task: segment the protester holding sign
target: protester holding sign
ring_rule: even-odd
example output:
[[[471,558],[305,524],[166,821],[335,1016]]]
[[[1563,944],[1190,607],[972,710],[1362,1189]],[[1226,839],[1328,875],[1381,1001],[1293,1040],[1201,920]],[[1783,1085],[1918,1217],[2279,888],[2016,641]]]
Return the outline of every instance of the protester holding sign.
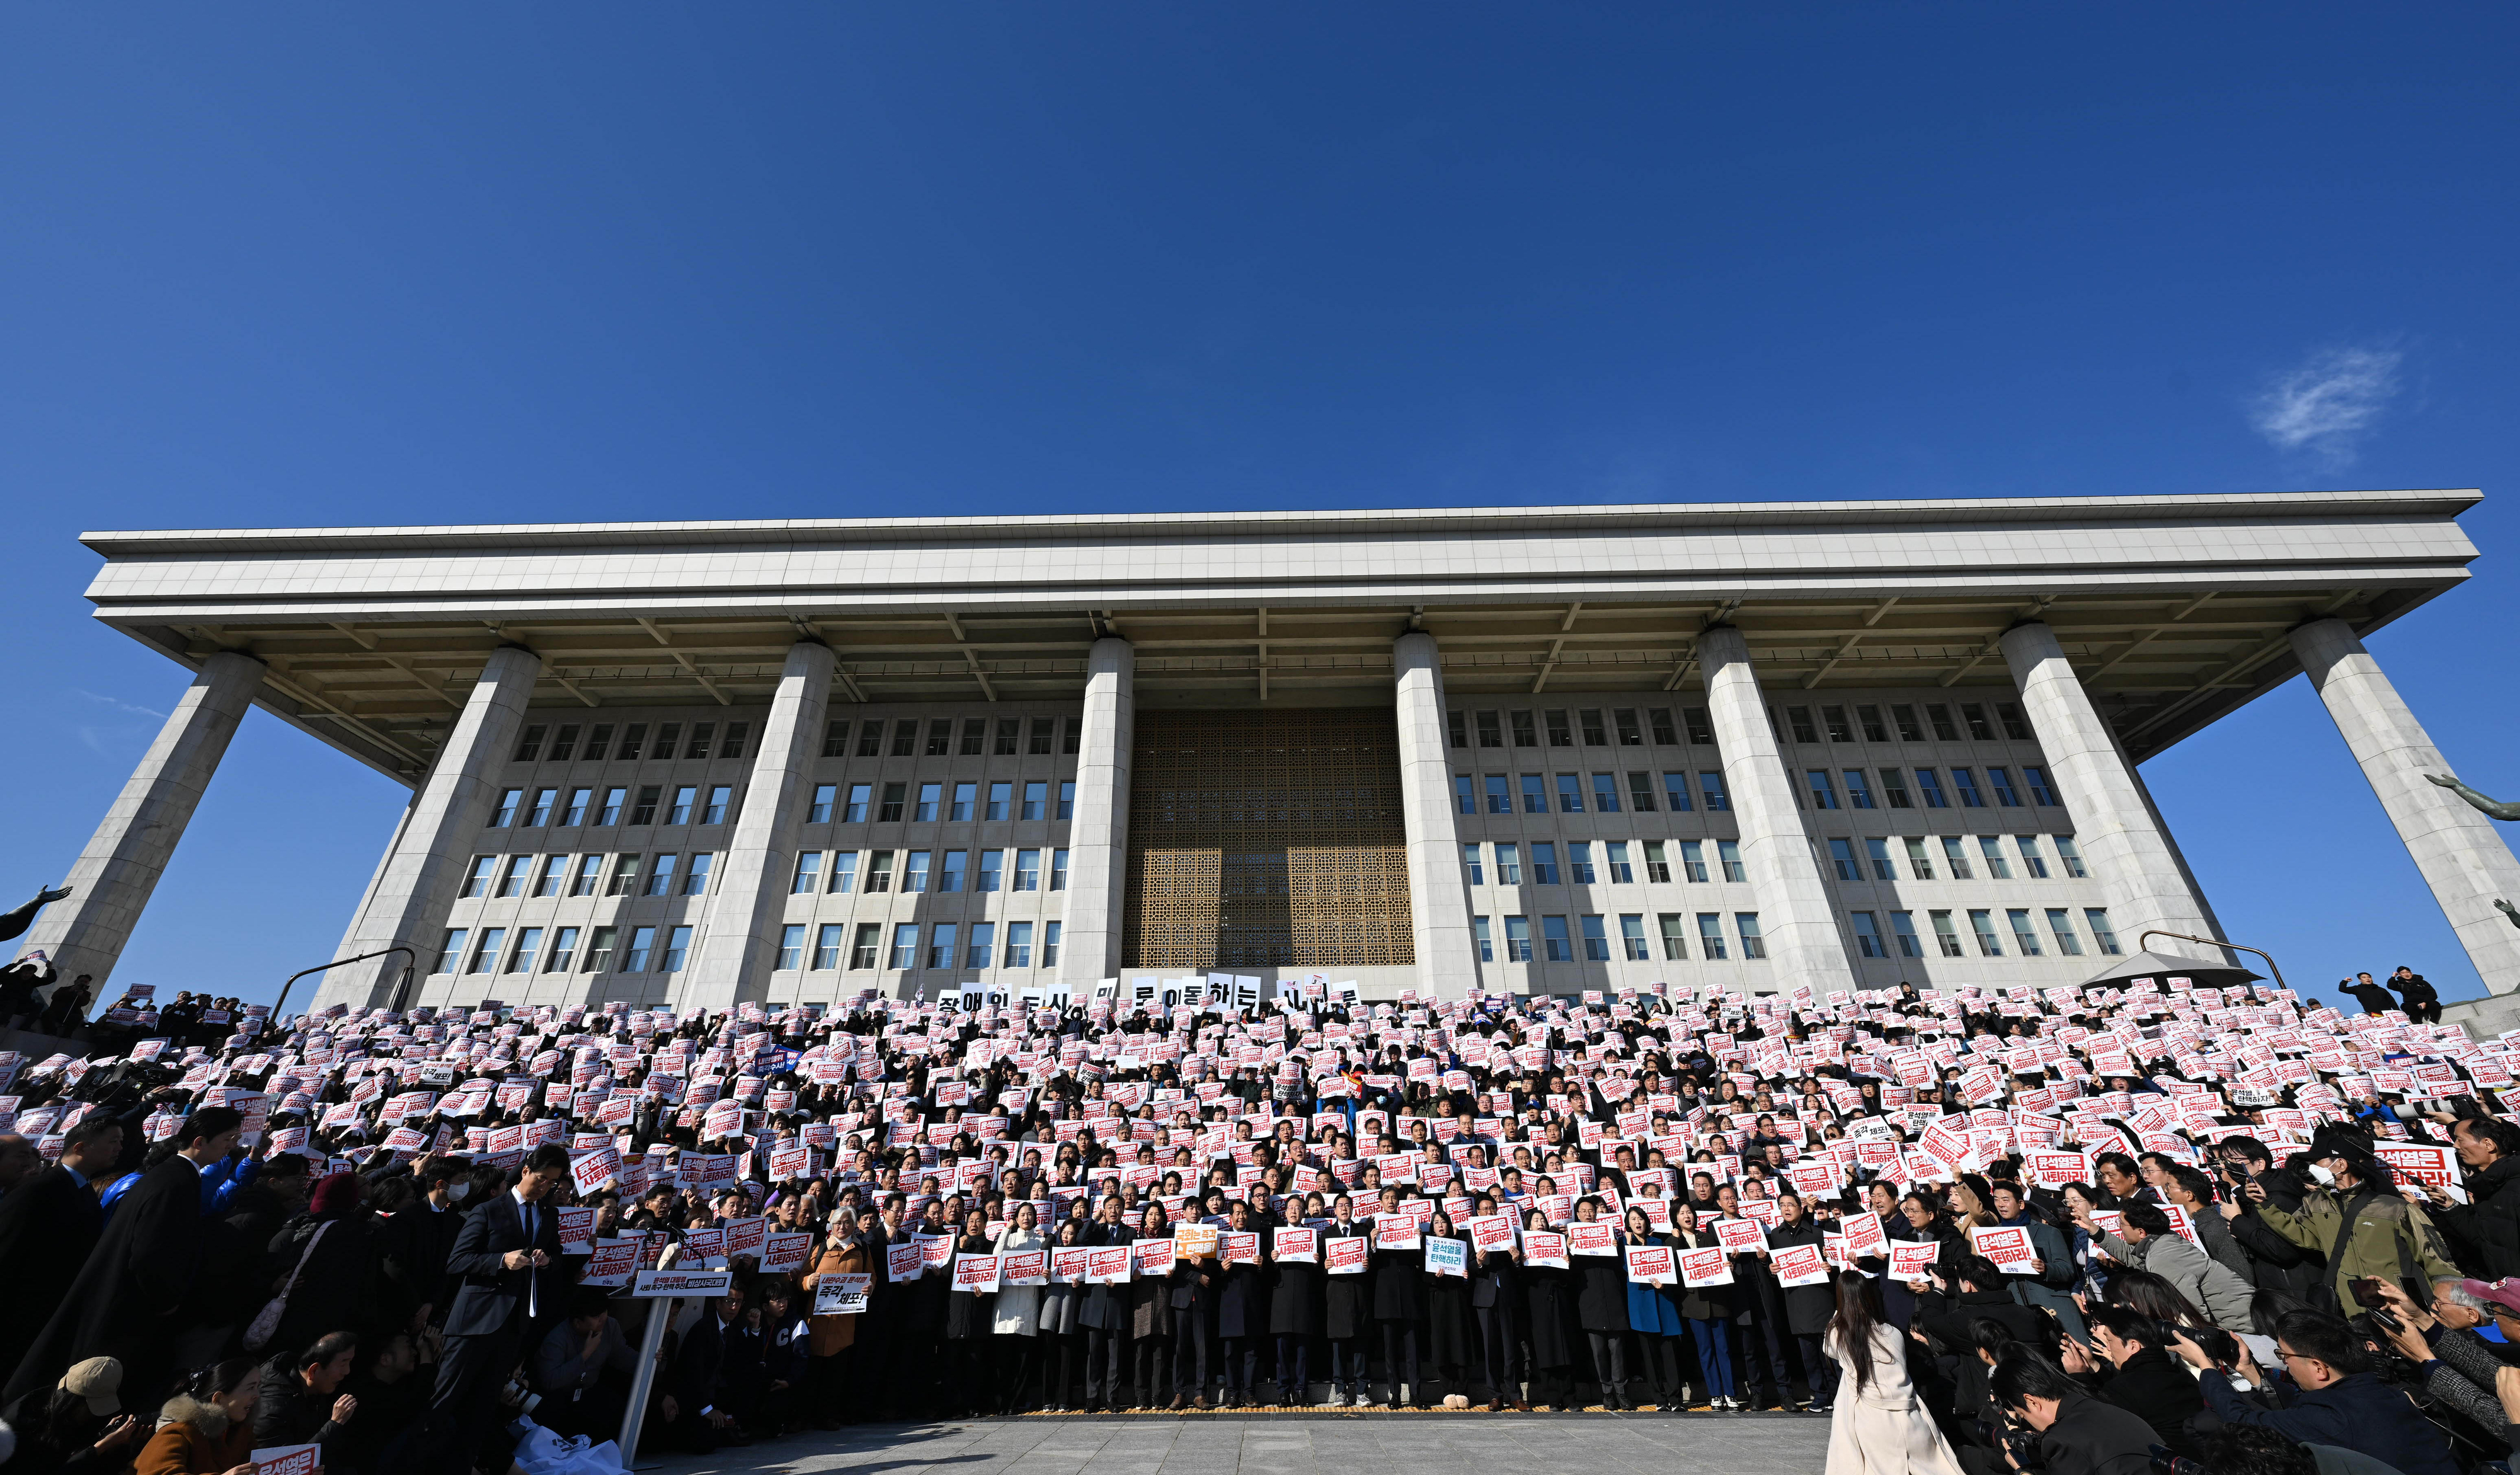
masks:
[[[1429,1217],[1421,1251],[1425,1269],[1422,1290],[1425,1308],[1423,1357],[1450,1391],[1466,1387],[1465,1370],[1477,1361],[1477,1346],[1468,1276],[1471,1251],[1468,1239],[1459,1234],[1449,1213],[1439,1208]]]

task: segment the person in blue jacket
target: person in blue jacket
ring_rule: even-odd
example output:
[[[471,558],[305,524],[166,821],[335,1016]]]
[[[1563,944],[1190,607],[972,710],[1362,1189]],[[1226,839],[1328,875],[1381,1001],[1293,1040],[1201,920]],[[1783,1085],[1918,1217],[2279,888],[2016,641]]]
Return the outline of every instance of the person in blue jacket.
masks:
[[[2198,1385],[2208,1408],[2228,1424],[2264,1426],[2299,1443],[2338,1446],[2367,1454],[2408,1475],[2457,1475],[2458,1467],[2442,1433],[2419,1414],[2408,1399],[2370,1372],[2370,1357],[2346,1321],[2315,1312],[2286,1313],[2275,1324],[2277,1347],[2291,1390],[2281,1408],[2264,1409],[2243,1399],[2191,1337],[2176,1337],[2172,1351],[2201,1372]],[[2246,1375],[2256,1378],[2254,1366],[2243,1363]]]

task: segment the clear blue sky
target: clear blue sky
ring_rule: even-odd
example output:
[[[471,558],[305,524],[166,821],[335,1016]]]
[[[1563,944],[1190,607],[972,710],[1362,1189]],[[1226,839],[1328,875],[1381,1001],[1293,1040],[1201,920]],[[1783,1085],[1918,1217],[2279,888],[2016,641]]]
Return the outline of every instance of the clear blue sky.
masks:
[[[2508,7],[715,6],[10,7],[0,28],[0,464],[10,538],[7,765],[19,778],[0,852],[0,905],[64,872],[183,683],[177,669],[87,618],[81,528],[1760,499],[2246,492],[2335,486],[2484,486],[2476,580],[2378,637],[2374,650],[2466,778],[2520,798],[2507,639],[2520,607],[2513,407],[2519,19]],[[2463,997],[2477,982],[2321,709],[2298,680],[2144,770],[2228,928],[2309,986],[2408,961]],[[117,976],[260,997],[334,947],[402,800],[387,782],[259,714],[242,732]]]

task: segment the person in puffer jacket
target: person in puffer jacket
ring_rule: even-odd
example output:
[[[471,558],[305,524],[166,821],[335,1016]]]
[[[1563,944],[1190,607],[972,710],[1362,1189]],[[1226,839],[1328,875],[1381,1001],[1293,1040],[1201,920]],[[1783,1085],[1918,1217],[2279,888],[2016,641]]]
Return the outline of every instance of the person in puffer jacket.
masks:
[[[2127,1237],[2103,1232],[2095,1234],[2095,1243],[2113,1259],[2161,1276],[2222,1329],[2235,1333],[2255,1330],[2249,1315],[2254,1289],[2249,1282],[2213,1258],[2200,1245],[2172,1231],[2169,1218],[2158,1205],[2137,1203],[2124,1209],[2122,1225]],[[2089,1224],[2087,1212],[2078,1222]]]

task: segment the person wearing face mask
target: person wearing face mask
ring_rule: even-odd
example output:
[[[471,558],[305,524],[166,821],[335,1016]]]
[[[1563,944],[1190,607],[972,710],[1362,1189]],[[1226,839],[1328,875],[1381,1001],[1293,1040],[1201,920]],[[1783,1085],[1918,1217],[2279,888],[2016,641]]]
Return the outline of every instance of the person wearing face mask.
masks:
[[[2394,1172],[2386,1163],[2356,1147],[2331,1141],[2313,1145],[2308,1170],[2322,1187],[2304,1195],[2298,1210],[2288,1212],[2268,1201],[2264,1186],[2253,1182],[2246,1190],[2266,1224],[2293,1243],[2327,1252],[2327,1275],[2318,1288],[2333,1308],[2353,1309],[2352,1281],[2369,1276],[2406,1285],[2411,1294],[2427,1294],[2429,1282],[2461,1274],[2428,1215],[2397,1194]]]

